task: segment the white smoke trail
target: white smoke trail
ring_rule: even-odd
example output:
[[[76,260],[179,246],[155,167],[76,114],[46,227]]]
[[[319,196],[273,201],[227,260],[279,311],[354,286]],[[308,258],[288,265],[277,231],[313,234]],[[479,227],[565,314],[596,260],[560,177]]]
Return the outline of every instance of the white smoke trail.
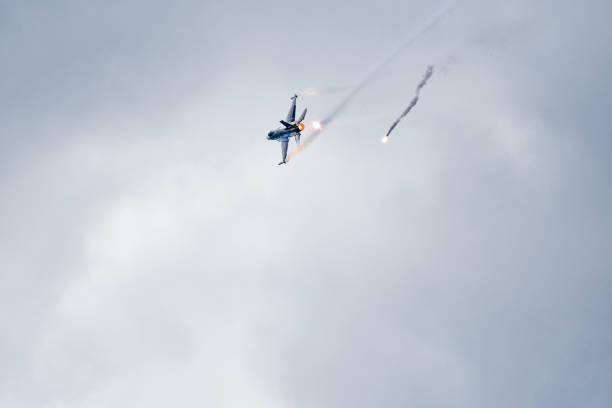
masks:
[[[287,161],[313,143],[316,139],[356,95],[368,84],[379,75],[379,73],[422,35],[434,26],[448,13],[457,5],[458,0],[454,0],[442,9],[435,13],[413,32],[403,44],[398,49],[382,62],[353,89],[327,117],[320,122],[320,129],[314,131],[307,135],[302,144],[291,151],[287,157]]]
[[[349,87],[330,87],[326,88],[309,88],[299,92],[298,95],[301,96],[311,96],[315,95],[324,94],[337,93],[345,91],[349,89]]]
[[[428,80],[433,74],[434,66],[428,66],[427,70],[423,78],[417,87],[415,92],[416,94],[412,100],[409,105],[402,113],[399,118],[395,120],[383,138],[383,142],[387,143],[386,142],[388,139],[390,134],[400,121],[400,120],[407,115],[416,104],[419,98],[419,94],[422,87],[426,84]]]

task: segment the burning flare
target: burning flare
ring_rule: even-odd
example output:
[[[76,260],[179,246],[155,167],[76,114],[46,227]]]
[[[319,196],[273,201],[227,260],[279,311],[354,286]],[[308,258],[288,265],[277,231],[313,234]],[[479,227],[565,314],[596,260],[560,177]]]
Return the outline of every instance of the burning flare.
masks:
[[[323,127],[320,121],[314,121],[313,120],[312,125],[315,130],[322,130]]]
[[[304,130],[305,126],[304,124],[300,122],[298,125],[298,129],[301,131]]]
[[[390,136],[386,135],[382,137],[381,141],[384,145],[385,144],[388,142],[389,138],[389,137]]]

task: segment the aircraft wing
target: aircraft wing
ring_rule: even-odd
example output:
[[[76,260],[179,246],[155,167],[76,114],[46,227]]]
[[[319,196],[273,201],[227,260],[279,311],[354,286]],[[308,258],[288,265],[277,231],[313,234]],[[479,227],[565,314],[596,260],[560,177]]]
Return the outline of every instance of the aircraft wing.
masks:
[[[296,103],[297,95],[294,95],[291,99],[292,101],[289,112],[288,112],[286,120],[287,122],[291,123],[295,121],[296,107]]]
[[[287,139],[281,141],[282,158],[282,162],[283,164],[286,160],[288,147],[289,140]]]

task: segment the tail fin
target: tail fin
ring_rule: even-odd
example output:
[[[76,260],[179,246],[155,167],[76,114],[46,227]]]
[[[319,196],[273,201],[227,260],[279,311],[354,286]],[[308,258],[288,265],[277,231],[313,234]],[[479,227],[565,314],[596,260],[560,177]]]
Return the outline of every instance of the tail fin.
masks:
[[[286,121],[292,123],[290,122],[294,122],[295,118],[296,108],[296,104],[297,94],[290,98],[292,102],[291,103],[289,111],[286,118]]]
[[[305,108],[300,116],[296,121],[296,123],[299,123],[303,121],[305,117],[307,112],[307,108]]]

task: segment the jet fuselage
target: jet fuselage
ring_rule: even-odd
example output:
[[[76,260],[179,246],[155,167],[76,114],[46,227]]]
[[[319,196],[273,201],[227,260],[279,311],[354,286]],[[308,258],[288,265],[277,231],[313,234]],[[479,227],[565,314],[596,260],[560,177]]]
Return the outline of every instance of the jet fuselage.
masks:
[[[267,140],[276,140],[284,138],[288,138],[294,136],[293,134],[300,131],[297,125],[292,127],[288,128],[279,128],[275,130],[270,131],[267,136]]]
[[[281,148],[282,160],[279,164],[285,164],[287,155],[289,140],[292,136],[299,147],[300,143],[301,131],[304,130],[305,126],[302,122],[304,120],[307,110],[306,108],[296,120],[296,100],[298,96],[296,93],[295,95],[291,97],[291,103],[289,111],[285,120],[280,120],[280,122],[284,127],[278,128],[269,132],[268,131],[267,139],[277,141],[281,143]]]

